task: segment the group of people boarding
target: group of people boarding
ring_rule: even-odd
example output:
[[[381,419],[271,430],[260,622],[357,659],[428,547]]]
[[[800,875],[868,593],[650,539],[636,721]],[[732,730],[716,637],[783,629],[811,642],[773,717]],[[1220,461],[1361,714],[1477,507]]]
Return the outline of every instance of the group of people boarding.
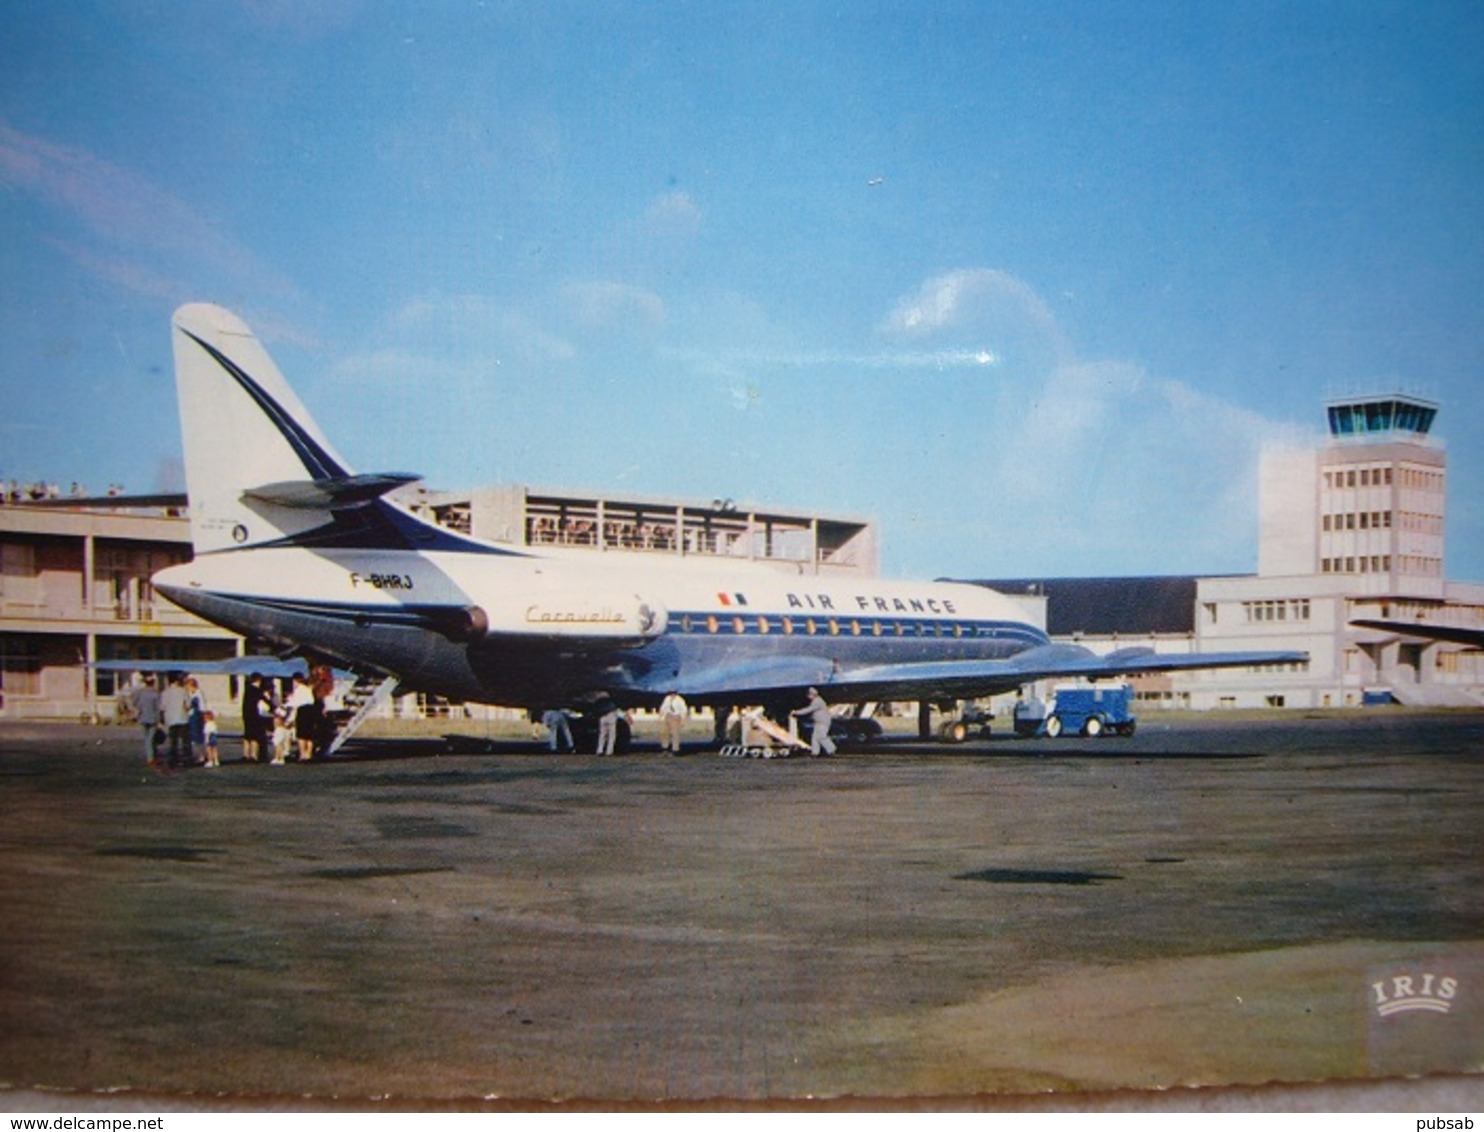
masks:
[[[315,666],[307,676],[296,673],[286,694],[275,695],[274,688],[257,672],[249,676],[242,700],[244,762],[260,762],[266,754],[269,765],[285,765],[292,752],[299,762],[308,762],[326,752],[335,734],[335,725],[326,712],[326,706],[334,690],[333,674],[329,666]]]
[[[243,761],[284,765],[292,757],[304,763],[326,753],[337,728],[325,709],[334,692],[334,676],[329,666],[316,666],[306,674],[296,675],[287,689],[276,690],[273,682],[256,673],[249,676],[242,697]],[[126,694],[128,709],[143,730],[145,764],[165,769],[220,767],[220,748],[216,715],[207,705],[197,679],[182,672],[169,672],[161,689],[154,673],[144,673]]]

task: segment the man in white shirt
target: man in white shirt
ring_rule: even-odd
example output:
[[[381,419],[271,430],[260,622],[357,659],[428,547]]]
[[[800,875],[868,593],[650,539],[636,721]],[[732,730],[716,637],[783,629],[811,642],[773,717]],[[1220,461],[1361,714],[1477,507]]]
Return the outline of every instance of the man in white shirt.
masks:
[[[189,693],[184,685],[182,673],[175,672],[170,674],[169,683],[160,697],[160,708],[169,743],[168,766],[181,767],[189,765],[193,760],[189,731],[191,707]]]
[[[662,749],[679,755],[681,751],[681,738],[688,709],[687,703],[679,693],[672,690],[665,697],[659,708],[662,734]]]

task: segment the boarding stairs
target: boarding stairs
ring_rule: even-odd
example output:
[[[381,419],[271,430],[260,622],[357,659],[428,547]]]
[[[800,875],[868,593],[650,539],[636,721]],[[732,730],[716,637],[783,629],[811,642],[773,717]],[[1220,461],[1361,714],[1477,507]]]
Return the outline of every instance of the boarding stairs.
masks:
[[[338,730],[326,753],[334,755],[355,733],[391,696],[398,682],[397,677],[387,677],[378,681],[373,677],[360,675],[353,687],[342,697],[342,705],[352,713]]]
[[[720,751],[721,757],[787,758],[796,750],[809,750],[809,745],[799,740],[793,719],[787,729],[766,717],[761,707],[741,713],[738,731],[738,742],[725,744]]]

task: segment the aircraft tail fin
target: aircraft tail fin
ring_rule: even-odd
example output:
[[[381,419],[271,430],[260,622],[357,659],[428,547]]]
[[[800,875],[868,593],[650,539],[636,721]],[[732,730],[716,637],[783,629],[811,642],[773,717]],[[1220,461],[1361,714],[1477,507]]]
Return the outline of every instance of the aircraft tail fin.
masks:
[[[320,430],[257,338],[237,316],[215,305],[195,303],[178,308],[173,319],[174,355],[193,543],[197,554],[284,542],[313,541],[315,534],[333,525],[335,511],[368,505],[387,491],[418,478],[410,475],[355,475]]]

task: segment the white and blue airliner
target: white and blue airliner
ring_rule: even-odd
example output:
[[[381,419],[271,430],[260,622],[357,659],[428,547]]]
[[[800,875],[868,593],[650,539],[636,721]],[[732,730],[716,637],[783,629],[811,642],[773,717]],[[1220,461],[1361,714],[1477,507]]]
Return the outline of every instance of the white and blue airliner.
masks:
[[[1113,677],[1132,673],[1299,662],[1302,652],[1161,653],[1131,648],[1100,656],[1078,646],[1052,643],[1011,598],[977,585],[795,575],[764,565],[702,556],[602,555],[560,547],[504,545],[472,538],[429,522],[387,498],[414,475],[356,473],[329,443],[252,332],[238,317],[216,306],[191,303],[173,316],[174,349],[194,559],[156,574],[155,589],[178,605],[237,633],[398,686],[457,700],[532,709],[579,707],[605,693],[623,707],[653,706],[672,689],[699,706],[797,703],[812,685],[833,705],[893,700],[944,701],[985,697],[1049,677]]]

